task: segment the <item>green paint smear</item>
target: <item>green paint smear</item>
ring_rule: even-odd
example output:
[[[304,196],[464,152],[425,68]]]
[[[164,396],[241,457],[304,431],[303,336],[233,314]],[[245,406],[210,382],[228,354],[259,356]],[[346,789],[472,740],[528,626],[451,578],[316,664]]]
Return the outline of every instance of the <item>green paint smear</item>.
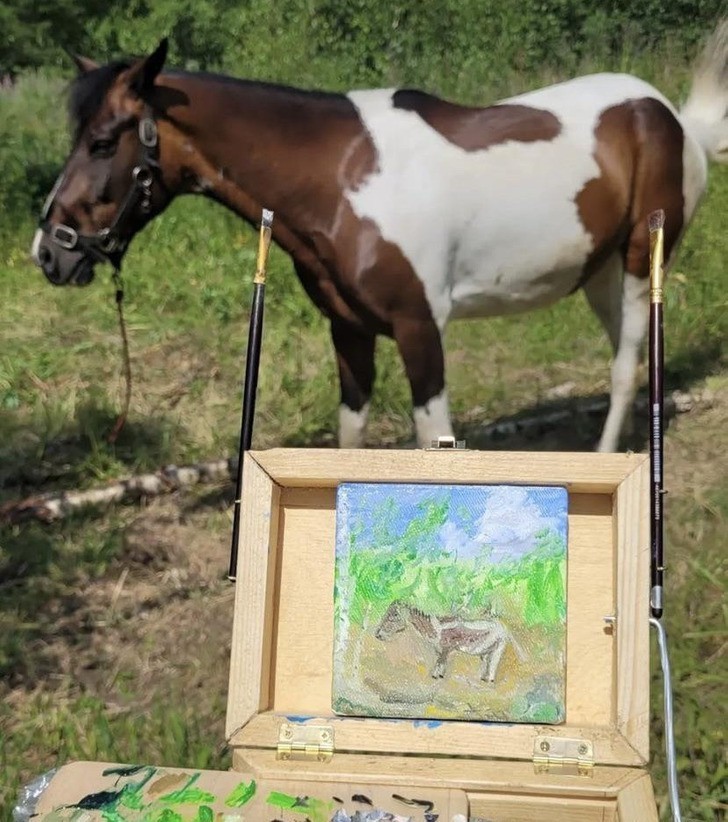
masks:
[[[119,802],[120,805],[133,810],[141,810],[145,807],[145,803],[142,800],[141,789],[123,790]]]
[[[321,800],[309,797],[302,801],[297,797],[274,791],[269,794],[266,801],[270,805],[286,810],[307,815],[312,822],[324,822],[328,817],[327,811],[330,811],[330,804]]]
[[[225,800],[225,805],[229,807],[241,807],[247,803],[255,795],[257,787],[255,780],[251,780],[250,784],[243,782],[234,789]]]
[[[159,798],[159,801],[168,804],[198,804],[203,802],[207,803],[215,801],[215,796],[209,792],[198,788],[184,788]]]
[[[168,804],[194,804],[214,802],[216,797],[207,791],[197,788],[191,787],[200,777],[202,773],[198,772],[191,776],[186,785],[182,788],[165,795],[159,798],[160,802]]]
[[[107,810],[102,810],[101,815],[104,822],[127,822],[126,817],[121,815],[117,810],[113,809],[109,809]]]
[[[266,801],[269,804],[282,809],[291,809],[296,805],[298,801],[297,797],[274,791],[269,794],[269,795]],[[305,810],[305,806],[301,804],[298,806]]]
[[[153,818],[150,822],[183,822],[183,817],[178,813],[168,808],[164,808],[159,815]]]
[[[194,822],[214,822],[214,817],[213,810],[209,806],[203,805],[198,810],[197,816],[195,818]]]

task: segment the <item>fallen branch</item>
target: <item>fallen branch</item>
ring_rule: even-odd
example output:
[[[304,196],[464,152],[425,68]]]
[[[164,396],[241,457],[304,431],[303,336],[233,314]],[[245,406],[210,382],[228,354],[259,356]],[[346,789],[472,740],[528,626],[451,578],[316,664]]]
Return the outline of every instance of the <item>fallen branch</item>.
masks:
[[[219,459],[188,466],[167,465],[156,472],[135,476],[114,482],[102,488],[74,491],[51,492],[33,496],[20,501],[12,501],[0,506],[0,522],[14,524],[30,519],[36,519],[46,522],[53,522],[87,507],[103,506],[121,502],[129,502],[173,492],[183,488],[203,483],[229,482],[237,473],[237,460]]]
[[[0,523],[15,524],[32,519],[48,522],[56,521],[88,507],[103,506],[166,494],[198,484],[228,482],[237,477],[237,460],[223,458],[188,466],[165,466],[156,472],[136,476],[114,482],[101,488],[78,491],[51,492],[37,495],[18,501],[11,501],[0,506]],[[608,399],[579,400],[573,406],[514,419],[493,422],[477,429],[477,435],[480,440],[495,440],[516,435],[531,436],[573,421],[578,416],[603,415],[608,407]],[[675,391],[666,398],[665,408],[667,414],[684,413],[699,404],[709,408],[713,397],[707,392],[697,395]],[[647,404],[647,397],[639,397],[635,404],[636,411],[645,412]]]
[[[480,440],[497,440],[518,435],[532,437],[565,424],[572,423],[576,417],[590,417],[606,415],[609,407],[609,398],[581,399],[568,406],[550,411],[545,411],[517,418],[511,418],[473,427],[473,433]],[[692,394],[675,390],[665,397],[665,412],[667,416],[688,412],[698,405],[709,408],[712,403],[712,395],[708,392]],[[635,401],[634,410],[639,413],[646,413],[648,409],[648,399],[646,395],[639,395]]]

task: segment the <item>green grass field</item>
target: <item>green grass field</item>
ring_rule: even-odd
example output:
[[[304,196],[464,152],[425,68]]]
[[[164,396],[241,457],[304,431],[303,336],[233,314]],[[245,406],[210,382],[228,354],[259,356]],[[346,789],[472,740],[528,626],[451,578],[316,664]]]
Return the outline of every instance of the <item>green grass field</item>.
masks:
[[[220,659],[225,660],[230,601],[223,579],[230,522],[227,490],[181,494],[172,505],[88,513],[57,525],[3,526],[0,532],[0,818],[6,819],[19,786],[43,770],[74,757],[218,767],[228,762],[221,741],[227,671],[197,664],[192,640],[177,638],[174,619],[164,637],[138,632],[123,620],[154,622],[169,613],[220,614]],[[27,259],[33,226],[20,204],[6,198],[0,229],[0,502],[39,490],[88,487],[137,471],[235,452],[239,425],[241,385],[256,236],[234,217],[200,198],[177,202],[136,241],[126,259],[127,313],[135,381],[130,420],[114,447],[105,440],[124,395],[112,283],[105,271],[89,289],[52,289]],[[712,167],[709,193],[686,239],[666,291],[667,386],[711,398],[671,422],[667,437],[668,537],[667,626],[671,640],[680,780],[685,820],[723,820],[728,806],[728,767],[725,756],[727,656],[726,535],[728,531],[728,385],[725,215],[728,211],[728,169]],[[609,346],[579,294],[550,309],[521,317],[451,325],[447,335],[449,385],[456,430],[478,445],[478,428],[488,420],[554,404],[550,389],[573,381],[573,398],[600,396],[608,391]],[[305,297],[286,257],[272,250],[254,446],[333,445],[338,402],[333,355],[325,323]],[[32,140],[35,167],[49,186],[64,152],[63,122],[49,132],[44,114],[56,103],[57,82],[40,78],[0,96],[0,147],[21,187],[27,168],[14,153],[22,139]],[[369,444],[391,446],[413,445],[408,390],[392,342],[381,341]],[[507,439],[487,447],[585,449],[593,446],[602,420],[597,418],[531,441]],[[667,813],[661,725],[660,675],[653,647],[653,774],[663,813]],[[644,60],[641,73],[675,96],[684,88],[686,69]],[[155,642],[168,649],[164,681],[140,671],[120,647],[153,657]],[[204,533],[215,568],[197,573],[197,552],[179,547]],[[540,79],[518,77],[497,94],[539,84]],[[460,97],[489,99],[468,86]],[[645,436],[637,436],[634,447],[645,448]]]

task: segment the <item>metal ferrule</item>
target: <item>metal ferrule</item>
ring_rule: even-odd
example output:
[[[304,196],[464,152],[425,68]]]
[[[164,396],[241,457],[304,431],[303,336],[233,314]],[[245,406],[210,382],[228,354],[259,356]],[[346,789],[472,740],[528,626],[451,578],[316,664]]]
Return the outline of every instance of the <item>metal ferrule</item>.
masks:
[[[663,286],[664,272],[663,268],[664,254],[664,229],[660,227],[650,231],[650,301],[653,303],[663,303]]]

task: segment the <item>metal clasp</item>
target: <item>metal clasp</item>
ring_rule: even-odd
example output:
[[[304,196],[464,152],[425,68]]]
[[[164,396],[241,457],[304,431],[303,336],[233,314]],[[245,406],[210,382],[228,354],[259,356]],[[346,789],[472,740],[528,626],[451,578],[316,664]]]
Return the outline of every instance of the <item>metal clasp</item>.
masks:
[[[138,133],[141,144],[148,148],[155,148],[158,142],[158,130],[155,121],[151,118],[145,118],[139,121],[139,125]]]
[[[331,761],[334,751],[334,732],[332,726],[283,723],[280,727],[276,758],[280,760],[315,760],[323,763]]]
[[[534,740],[533,760],[535,773],[556,773],[564,775],[568,775],[588,777],[593,776],[594,762],[594,755],[593,744],[590,740],[582,739],[542,736]]]
[[[451,449],[466,450],[466,440],[456,440],[454,436],[439,436],[436,440],[432,440],[430,446],[425,448],[424,450],[446,450]]]
[[[50,229],[50,236],[56,244],[67,250],[72,250],[76,245],[78,241],[78,233],[72,228],[62,224],[57,224]]]

